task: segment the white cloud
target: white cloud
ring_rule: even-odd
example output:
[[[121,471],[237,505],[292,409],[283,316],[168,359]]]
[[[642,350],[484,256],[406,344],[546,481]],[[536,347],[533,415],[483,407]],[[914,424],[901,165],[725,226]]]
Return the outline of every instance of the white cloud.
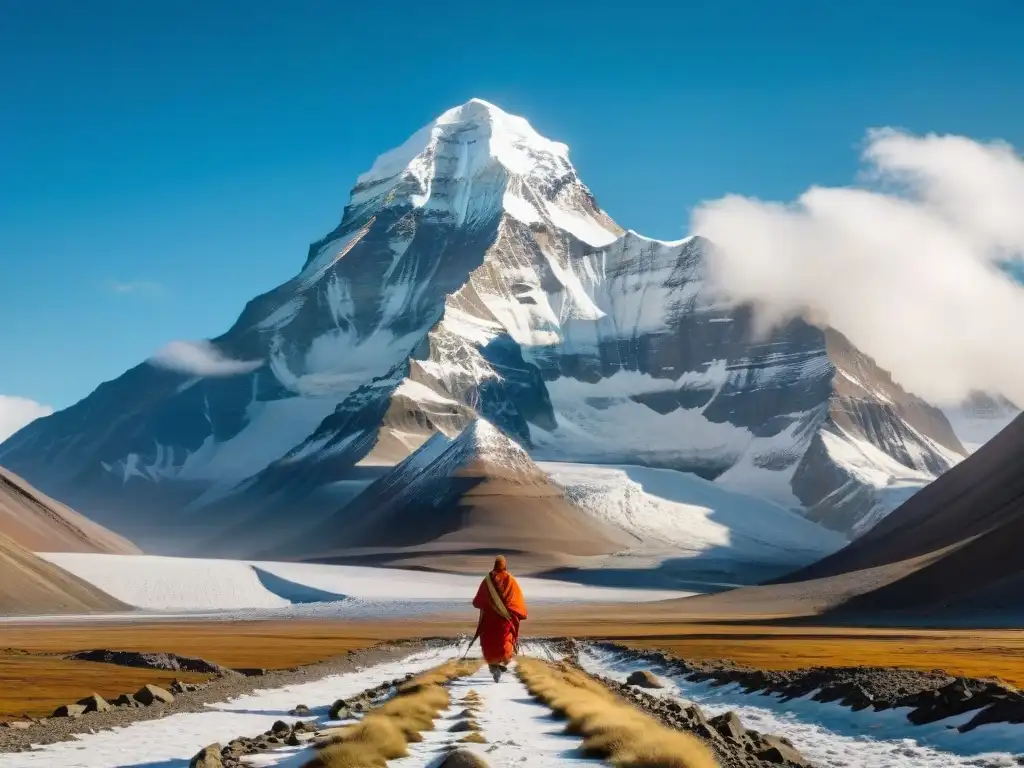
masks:
[[[798,315],[824,319],[889,370],[904,387],[938,403],[958,401],[973,389],[998,392],[1024,403],[1024,289],[1006,274],[1004,261],[1024,256],[1024,162],[1006,143],[982,143],[960,136],[916,136],[886,128],[869,133],[864,152],[865,170],[860,187],[834,188],[811,187],[790,205],[734,196],[702,203],[693,213],[692,229],[713,242],[712,272],[718,284],[735,300],[754,302],[761,329]]]
[[[261,360],[249,361],[236,360],[225,356],[209,341],[172,341],[148,360],[151,365],[199,377],[220,377],[248,373],[262,366]]]
[[[53,413],[53,408],[36,402],[30,399],[12,396],[0,395],[0,443],[28,424],[36,419]]]

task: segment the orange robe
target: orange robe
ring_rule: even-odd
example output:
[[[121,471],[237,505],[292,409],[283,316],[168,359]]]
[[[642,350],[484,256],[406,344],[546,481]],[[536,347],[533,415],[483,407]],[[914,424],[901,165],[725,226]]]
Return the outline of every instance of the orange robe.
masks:
[[[515,578],[506,570],[492,571],[482,580],[472,604],[481,611],[479,630],[481,646],[485,660],[489,664],[506,664],[512,659],[519,632],[519,622],[527,618],[527,610],[522,591]],[[494,588],[493,593],[488,584],[489,578]]]

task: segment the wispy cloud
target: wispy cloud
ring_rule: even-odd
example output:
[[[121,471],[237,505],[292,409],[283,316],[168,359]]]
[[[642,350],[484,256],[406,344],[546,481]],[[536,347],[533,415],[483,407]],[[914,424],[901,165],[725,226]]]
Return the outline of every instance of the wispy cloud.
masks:
[[[233,359],[224,355],[215,345],[208,341],[172,341],[151,357],[148,362],[154,366],[199,377],[223,377],[248,373],[258,368],[264,363],[260,360],[245,361]]]
[[[145,280],[129,281],[119,281],[111,280],[106,282],[106,288],[110,291],[117,294],[128,295],[132,294],[153,296],[163,294],[165,291],[164,287],[158,282]]]
[[[938,403],[960,400],[972,390],[997,391],[1020,403],[1024,397],[1024,289],[1009,273],[1024,254],[1024,160],[1003,142],[982,143],[962,136],[914,135],[891,129],[869,132],[863,153],[864,169],[859,186],[836,188],[811,187],[792,203],[767,202],[735,195],[701,204],[693,214],[692,229],[713,242],[712,275],[729,296],[755,304],[762,329],[798,315],[823,318],[891,372],[907,388]]]
[[[0,443],[25,426],[38,418],[49,415],[53,412],[53,408],[26,398],[12,396],[0,395]]]

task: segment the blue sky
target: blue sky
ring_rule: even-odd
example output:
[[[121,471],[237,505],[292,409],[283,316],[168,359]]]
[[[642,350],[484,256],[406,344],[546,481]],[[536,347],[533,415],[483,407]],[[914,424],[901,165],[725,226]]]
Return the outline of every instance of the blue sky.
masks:
[[[298,0],[283,2],[0,0],[0,323],[0,395],[19,395],[58,407],[69,405],[173,339],[210,337],[226,330],[248,299],[290,277],[301,267],[308,243],[335,227],[355,177],[383,152],[446,109],[477,95],[529,119],[542,134],[567,143],[582,177],[617,222],[654,237],[682,236],[692,206],[729,192],[788,201],[812,184],[841,185],[853,181],[866,128],[885,125],[1024,143],[1023,4],[1015,1],[942,2],[866,0],[858,3],[733,1],[608,4],[556,2],[476,3],[461,7],[400,0],[380,4]]]

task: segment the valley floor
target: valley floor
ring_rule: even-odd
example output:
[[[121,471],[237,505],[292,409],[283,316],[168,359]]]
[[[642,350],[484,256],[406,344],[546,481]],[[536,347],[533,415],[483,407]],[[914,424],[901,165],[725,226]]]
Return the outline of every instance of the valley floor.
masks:
[[[26,713],[40,717],[93,691],[110,698],[147,682],[162,682],[161,673],[121,668],[116,676],[104,678],[106,665],[62,660],[57,654],[98,648],[172,653],[201,658],[227,666],[285,669],[329,659],[380,642],[412,637],[466,637],[473,632],[475,618],[471,611],[456,615],[385,621],[294,620],[290,621],[158,621],[106,623],[23,623],[3,627],[5,649],[0,652],[0,720]],[[770,625],[704,624],[671,622],[654,615],[626,623],[614,620],[611,607],[595,607],[591,615],[563,616],[563,611],[554,606],[536,609],[524,628],[524,637],[555,636],[606,639],[634,648],[659,648],[678,657],[695,660],[725,659],[751,667],[783,670],[816,666],[884,666],[923,670],[944,669],[952,674],[976,677],[997,677],[1024,688],[1024,631],[996,630],[914,630]]]
[[[460,655],[464,644],[439,641],[402,647],[388,646],[356,653],[349,661],[334,662],[303,678],[299,672],[268,676],[245,690],[221,690],[222,680],[211,685],[211,697],[199,706],[137,715],[139,721],[113,720],[117,713],[89,714],[52,742],[2,757],[3,765],[15,768],[125,768],[185,768],[192,755],[211,742],[224,743],[270,730],[276,720],[294,721],[287,712],[300,703],[309,706],[306,718],[316,730],[333,725],[327,710],[332,702]],[[655,672],[666,684],[654,696],[698,705],[709,717],[734,711],[746,727],[789,740],[816,768],[990,768],[1019,764],[1024,724],[992,723],[963,734],[954,729],[970,715],[949,717],[929,725],[913,726],[902,709],[853,711],[836,703],[820,703],[807,696],[784,701],[780,696],[746,692],[738,686],[689,681],[671,667],[622,649],[584,643],[576,645],[583,670],[619,682],[640,668]],[[601,763],[581,757],[579,737],[573,737],[511,676],[495,685],[483,670],[452,685],[452,703],[422,743],[412,745],[409,757],[389,762],[394,767],[419,768],[436,765],[438,755],[458,744],[463,732],[454,725],[471,689],[481,696],[477,728],[487,743],[471,747],[493,767],[521,765],[566,766]],[[335,650],[397,631],[386,624],[359,627],[343,624],[263,626],[272,641],[261,651],[256,626],[219,623],[191,625],[92,627],[87,639],[129,645],[137,631],[139,645],[150,646],[163,633],[169,645],[194,651],[204,648],[226,660],[272,659],[273,652],[281,652],[289,639],[308,650],[313,645],[328,653],[328,636],[336,638]],[[288,748],[279,740],[251,758],[251,765],[299,768],[312,754],[302,739]],[[28,627],[17,628],[15,642],[53,649],[77,642],[74,628],[50,627],[53,637],[32,636]],[[523,654],[557,660],[567,644],[526,641]],[[981,635],[975,639],[978,646],[1009,642],[1013,638]],[[930,655],[928,641],[921,640],[921,654],[942,666],[942,654]],[[785,636],[788,629],[763,628],[762,634]],[[688,631],[709,631],[705,626],[675,632],[676,640]],[[856,630],[848,638],[855,646],[864,639]]]

